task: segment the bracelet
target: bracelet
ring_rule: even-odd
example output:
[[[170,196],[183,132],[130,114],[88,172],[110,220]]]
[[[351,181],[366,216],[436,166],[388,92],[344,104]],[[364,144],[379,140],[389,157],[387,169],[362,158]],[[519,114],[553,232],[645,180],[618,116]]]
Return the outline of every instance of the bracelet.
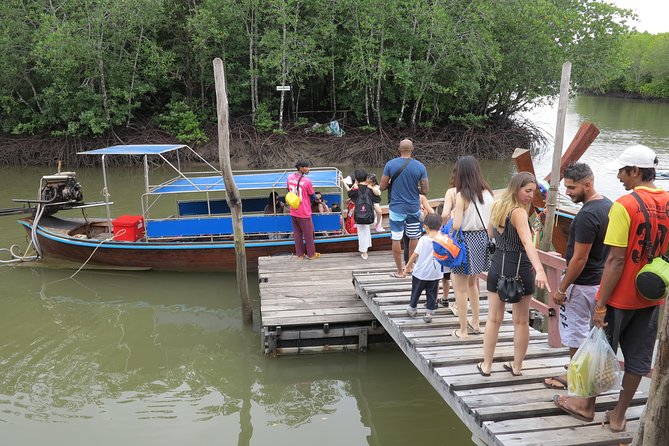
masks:
[[[607,312],[607,310],[606,306],[600,308],[596,307],[594,308],[594,312],[598,314],[603,314]]]
[[[561,291],[558,287],[557,292],[558,294],[562,295],[566,295],[566,291]]]

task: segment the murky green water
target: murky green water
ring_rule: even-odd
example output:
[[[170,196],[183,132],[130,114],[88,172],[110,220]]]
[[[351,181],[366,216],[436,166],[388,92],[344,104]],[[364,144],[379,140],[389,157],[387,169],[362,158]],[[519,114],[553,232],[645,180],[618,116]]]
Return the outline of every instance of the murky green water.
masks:
[[[82,271],[71,279],[72,271],[24,267],[0,267],[0,445],[104,445],[137,444],[155,446],[190,444],[252,445],[281,444],[310,445],[471,445],[470,433],[398,349],[392,346],[371,349],[367,354],[349,353],[267,359],[260,354],[259,318],[256,313],[253,327],[242,326],[234,276],[227,274],[178,274],[151,272]],[[584,158],[596,168],[598,187],[614,198],[624,193],[613,174],[599,173],[598,166],[627,145],[641,141],[661,151],[661,161],[669,168],[669,131],[663,118],[669,115],[669,105],[581,97],[570,105],[566,141],[571,140],[581,120],[590,119],[603,131]],[[52,168],[1,168],[0,173],[0,207],[13,207],[12,197],[34,198],[40,175],[54,173]],[[110,184],[115,215],[140,212],[137,194],[143,187],[141,169],[113,169]],[[16,243],[25,248],[26,238],[12,216],[0,218],[0,248]],[[483,169],[494,187],[503,187],[514,169],[508,162],[483,162]],[[87,200],[100,200],[102,185],[98,170],[79,170]],[[452,166],[430,166],[431,197],[443,194]],[[533,119],[554,127],[555,112],[545,108],[532,113]],[[551,157],[538,155],[537,173],[546,175]],[[89,211],[89,215],[104,216],[104,209]],[[253,285],[254,305],[258,309],[257,287]]]

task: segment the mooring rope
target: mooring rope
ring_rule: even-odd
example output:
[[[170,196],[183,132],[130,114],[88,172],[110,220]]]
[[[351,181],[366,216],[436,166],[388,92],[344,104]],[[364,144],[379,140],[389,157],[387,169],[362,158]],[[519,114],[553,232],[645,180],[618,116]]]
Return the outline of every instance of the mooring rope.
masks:
[[[126,229],[120,229],[117,233],[108,238],[101,240],[94,249],[86,260],[69,278],[73,278],[83,269],[93,256],[99,247],[104,243],[113,240],[115,236],[119,236],[123,235],[126,231]]]

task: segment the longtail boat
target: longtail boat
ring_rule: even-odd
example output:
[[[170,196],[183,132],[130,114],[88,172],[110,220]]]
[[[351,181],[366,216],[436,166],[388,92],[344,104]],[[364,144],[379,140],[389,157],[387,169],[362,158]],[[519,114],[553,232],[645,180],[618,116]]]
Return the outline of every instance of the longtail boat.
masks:
[[[599,134],[600,130],[591,122],[583,122],[567,149],[563,154],[561,158],[559,174],[559,180],[563,179],[564,168],[578,161]],[[566,252],[570,226],[576,214],[580,208],[569,202],[559,204],[556,211],[555,226],[552,232],[551,242],[555,250],[564,257]],[[515,149],[512,158],[518,171],[524,171],[529,172],[536,176],[530,151],[526,149]],[[546,207],[546,192],[536,188],[533,205],[539,220],[543,222],[543,212]],[[545,176],[544,181],[549,181],[550,174]]]
[[[62,266],[123,269],[149,269],[175,271],[234,271],[236,267],[231,213],[225,198],[225,186],[220,172],[186,145],[121,145],[83,152],[79,155],[101,156],[105,201],[84,203],[82,189],[73,172],[62,172],[42,178],[37,199],[14,200],[26,204],[32,215],[19,220],[29,235],[40,260]],[[264,213],[270,191],[285,195],[286,181],[293,170],[235,171],[234,178],[243,198],[243,224],[247,260],[250,269],[257,269],[257,258],[262,256],[294,253],[294,244],[290,214]],[[106,159],[110,156],[141,156],[144,164],[144,191],[141,196],[141,214],[112,217],[106,177]],[[319,253],[353,252],[358,250],[357,235],[345,233],[341,211],[313,215],[316,248]],[[308,175],[316,189],[330,205],[337,204],[345,210],[345,197],[341,185],[342,174],[337,168],[313,168]],[[177,174],[167,181],[152,185],[149,176],[149,157],[158,157]],[[374,232],[371,250],[388,250],[391,246],[390,232]],[[187,151],[191,159],[196,158],[203,171],[189,172],[182,170],[179,151]],[[88,208],[105,206],[107,218],[88,218],[85,213]],[[82,211],[82,217],[63,217],[55,213],[67,211]]]

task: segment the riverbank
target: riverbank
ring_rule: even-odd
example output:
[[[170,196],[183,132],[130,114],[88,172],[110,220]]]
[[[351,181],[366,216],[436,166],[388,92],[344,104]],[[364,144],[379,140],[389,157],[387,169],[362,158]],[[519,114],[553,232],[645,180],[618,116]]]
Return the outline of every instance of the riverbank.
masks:
[[[496,122],[481,128],[466,128],[455,125],[438,129],[419,129],[413,130],[389,128],[379,132],[344,127],[345,135],[340,137],[314,133],[311,129],[312,124],[290,126],[281,133],[261,133],[244,120],[235,120],[231,126],[231,155],[233,167],[239,169],[248,168],[263,169],[292,165],[295,159],[306,158],[319,165],[347,163],[366,165],[381,165],[397,155],[397,145],[400,140],[408,137],[415,141],[416,157],[425,163],[440,164],[450,162],[465,154],[475,156],[480,159],[501,159],[509,157],[516,147],[531,148],[542,142],[545,136],[530,122],[525,120]],[[24,166],[55,165],[59,159],[70,168],[86,166],[99,161],[93,157],[77,157],[75,153],[118,144],[167,144],[178,143],[175,138],[156,127],[149,125],[136,125],[96,138],[64,138],[32,135],[26,136],[0,135],[0,165],[11,166],[19,165]],[[205,129],[209,141],[192,147],[210,162],[218,162],[217,128],[214,124]],[[141,160],[131,157],[118,157],[109,161],[116,164],[131,165],[138,164]]]
[[[589,91],[585,90],[578,93],[582,96],[587,96],[607,98],[613,98],[626,99],[645,102],[652,103],[669,103],[669,98],[647,96],[637,92],[613,91],[603,92]]]

